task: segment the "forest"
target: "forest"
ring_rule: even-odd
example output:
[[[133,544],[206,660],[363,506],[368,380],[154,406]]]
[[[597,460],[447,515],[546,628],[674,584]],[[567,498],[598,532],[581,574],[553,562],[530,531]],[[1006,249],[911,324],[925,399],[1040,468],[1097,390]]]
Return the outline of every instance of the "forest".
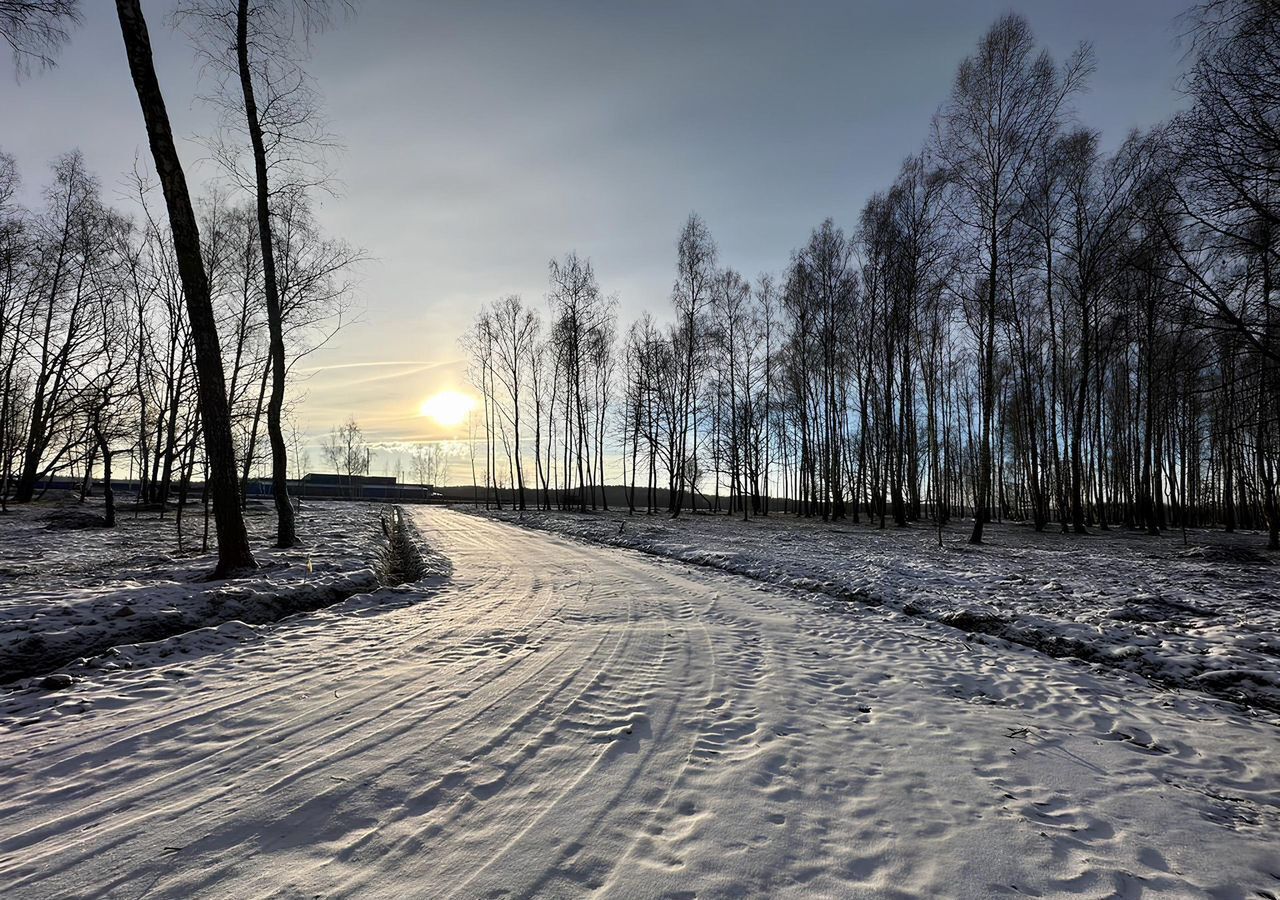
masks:
[[[572,252],[549,262],[546,306],[508,295],[482,309],[463,341],[483,406],[472,435],[471,471],[490,502],[551,509],[608,506],[601,485],[620,474],[629,507],[678,514],[694,505],[751,518],[786,509],[803,516],[897,525],[972,516],[974,544],[993,517],[1081,534],[1116,527],[1161,531],[1189,527],[1266,530],[1270,549],[1280,549],[1280,304],[1275,293],[1280,243],[1280,17],[1271,3],[1209,0],[1179,19],[1186,51],[1185,110],[1148,132],[1133,131],[1109,152],[1102,135],[1076,120],[1072,102],[1088,85],[1094,56],[1084,45],[1059,64],[1039,46],[1026,19],[1012,13],[997,20],[960,67],[923,146],[905,159],[897,176],[845,226],[826,219],[792,252],[787,269],[753,278],[721,265],[708,223],[693,213],[678,236],[668,318],[647,313],[624,326],[588,260]]]

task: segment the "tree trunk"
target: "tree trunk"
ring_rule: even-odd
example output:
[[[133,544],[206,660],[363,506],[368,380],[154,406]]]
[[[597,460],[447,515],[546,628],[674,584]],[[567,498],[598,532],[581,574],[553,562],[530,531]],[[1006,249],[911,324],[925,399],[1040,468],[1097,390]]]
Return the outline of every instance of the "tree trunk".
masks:
[[[969,540],[970,544],[982,544],[984,525],[992,490],[992,458],[991,439],[994,399],[994,346],[998,260],[998,240],[997,223],[993,217],[986,302],[985,319],[981,326],[987,331],[980,339],[982,343],[981,356],[984,360],[980,371],[981,384],[979,401],[981,406],[981,427],[979,473],[974,506],[974,527]]]
[[[288,494],[287,473],[287,451],[281,422],[287,370],[283,337],[282,312],[276,274],[270,210],[266,154],[261,125],[258,115],[248,56],[248,0],[239,0],[237,15],[237,55],[240,81],[253,154],[256,182],[258,231],[260,240],[269,335],[269,352],[271,363],[271,390],[267,411],[267,429],[272,458],[272,487],[277,516],[277,547],[288,548],[297,544],[296,527],[293,507]]]
[[[116,523],[116,513],[114,497],[114,491],[112,485],[112,452],[104,439],[100,439],[100,451],[102,455],[103,477],[104,514],[106,527],[114,527]]]
[[[156,170],[164,192],[176,256],[196,354],[200,405],[204,426],[205,451],[210,471],[208,485],[213,503],[218,545],[217,577],[225,577],[256,567],[239,507],[228,401],[225,390],[221,353],[207,277],[202,261],[198,228],[153,63],[151,47],[139,0],[117,0],[117,11],[134,84],[144,118]]]

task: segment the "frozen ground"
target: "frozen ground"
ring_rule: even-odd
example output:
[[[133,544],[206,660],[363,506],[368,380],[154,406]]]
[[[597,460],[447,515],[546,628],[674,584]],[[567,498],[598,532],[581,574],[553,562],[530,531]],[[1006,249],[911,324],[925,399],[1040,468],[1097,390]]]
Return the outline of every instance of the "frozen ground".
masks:
[[[713,567],[767,581],[875,604],[952,624],[965,631],[994,635],[1047,651],[1145,675],[1168,687],[1198,689],[1274,712],[1280,711],[1280,556],[1265,551],[1265,535],[1190,532],[1185,547],[1180,532],[1158,537],[1118,530],[1077,537],[1012,525],[990,525],[984,547],[967,544],[971,522],[955,524],[941,536],[930,527],[879,530],[866,524],[830,524],[787,516],[752,519],[704,515],[679,517],[625,513],[491,512],[487,514],[581,538]]]
[[[379,518],[387,508],[355,503],[305,503],[298,522],[302,545],[286,551],[272,548],[275,520],[270,506],[251,503],[248,521],[260,572],[232,582],[206,580],[216,561],[213,555],[199,553],[203,523],[199,506],[189,507],[183,524],[185,552],[179,551],[174,513],[161,520],[151,511],[135,517],[127,504],[122,505],[116,529],[90,527],[102,509],[64,499],[17,507],[0,524],[0,680],[43,675],[64,666],[125,667],[137,661],[138,647],[127,657],[120,649],[93,660],[83,660],[123,644],[153,641],[199,628],[220,628],[221,639],[244,633],[244,623],[266,623],[292,612],[329,605],[351,595],[376,589],[383,581],[379,554],[386,544]],[[169,644],[153,652],[174,649]]]
[[[925,897],[1078,896],[1264,898],[1280,895],[1280,733],[1275,724],[1200,693],[1159,691],[1142,679],[998,641],[983,644],[918,617],[434,508],[413,511],[422,538],[453,561],[452,579],[399,594],[400,604],[367,604],[290,619],[264,631],[261,640],[143,671],[90,673],[68,693],[15,693],[0,731],[0,895],[7,897],[465,897],[601,895],[627,897]]]

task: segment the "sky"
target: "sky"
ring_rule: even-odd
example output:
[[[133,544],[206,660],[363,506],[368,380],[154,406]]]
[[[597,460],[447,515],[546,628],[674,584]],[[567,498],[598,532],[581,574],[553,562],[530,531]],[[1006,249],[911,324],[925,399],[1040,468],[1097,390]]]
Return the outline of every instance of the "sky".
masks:
[[[1040,41],[1060,60],[1084,40],[1094,47],[1097,68],[1077,115],[1114,147],[1132,127],[1149,128],[1179,108],[1178,0],[843,0],[775,2],[524,2],[365,0],[354,14],[315,40],[310,66],[342,150],[333,161],[338,195],[324,199],[318,216],[324,230],[366,251],[354,299],[360,317],[308,361],[299,384],[298,422],[313,439],[353,414],[372,440],[392,444],[455,439],[466,433],[420,413],[422,402],[443,391],[468,392],[458,339],[484,302],[513,293],[542,308],[548,261],[572,249],[591,258],[604,292],[617,295],[622,326],[646,309],[667,315],[678,231],[692,210],[704,217],[720,248],[721,261],[749,276],[782,270],[790,254],[826,216],[850,228],[869,195],[890,185],[903,159],[927,140],[932,116],[947,96],[957,66],[997,16],[1012,9],[1026,16]],[[108,0],[86,0],[84,20],[54,68],[23,79],[0,78],[0,148],[16,156],[33,205],[52,158],[78,146],[110,194],[125,194],[124,176],[148,150],[114,12]],[[198,138],[212,132],[217,113],[202,102],[199,66],[187,39],[167,26],[173,3],[144,0],[161,82],[190,180],[197,184],[218,174]]]

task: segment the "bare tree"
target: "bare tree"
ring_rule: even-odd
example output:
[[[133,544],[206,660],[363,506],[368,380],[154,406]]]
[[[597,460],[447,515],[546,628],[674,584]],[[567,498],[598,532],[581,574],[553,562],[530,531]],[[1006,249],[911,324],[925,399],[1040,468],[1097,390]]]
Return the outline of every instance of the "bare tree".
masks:
[[[14,460],[14,451],[19,441],[19,384],[18,357],[25,343],[20,332],[26,313],[29,299],[25,276],[30,244],[23,212],[11,202],[20,182],[17,166],[11,156],[0,152],[0,512],[7,512],[10,477]]]
[[[697,421],[696,406],[702,361],[701,353],[702,333],[705,327],[705,314],[712,297],[712,287],[716,272],[717,247],[705,222],[694,212],[688,217],[677,244],[677,275],[670,298],[677,315],[677,336],[681,346],[679,397],[679,430],[676,436],[677,447],[670,483],[672,517],[678,516],[683,508],[686,488],[690,493],[691,502],[696,486]]]
[[[338,476],[346,475],[348,490],[355,496],[355,477],[368,474],[371,458],[371,452],[366,441],[361,427],[353,415],[345,423],[333,427],[322,443],[322,451],[326,460],[334,469]]]
[[[134,84],[146,126],[157,174],[164,191],[172,237],[195,349],[206,456],[209,468],[208,490],[212,501],[218,542],[218,562],[215,574],[225,576],[256,567],[240,510],[230,420],[217,327],[201,252],[199,231],[156,74],[146,24],[138,0],[117,0],[117,11]]]
[[[605,330],[612,334],[613,302],[602,295],[590,262],[570,252],[562,259],[549,262],[549,288],[548,301],[552,310],[552,335],[561,359],[560,368],[565,386],[564,420],[565,486],[570,486],[570,460],[575,464],[578,478],[577,504],[582,511],[586,508],[588,488],[594,507],[596,481],[591,470],[597,467],[594,437],[589,426],[589,414],[593,405],[593,386],[602,358],[593,351]]]
[[[10,47],[16,71],[21,75],[29,73],[32,67],[45,68],[54,65],[56,54],[69,39],[70,29],[81,21],[79,0],[0,0],[0,35]]]
[[[1186,86],[1194,105],[1175,120],[1172,134],[1178,154],[1178,199],[1187,227],[1173,231],[1176,220],[1163,219],[1168,245],[1177,261],[1179,277],[1205,315],[1204,323],[1211,332],[1230,332],[1250,357],[1240,371],[1246,393],[1256,395],[1258,414],[1251,423],[1252,469],[1262,495],[1271,549],[1280,549],[1280,384],[1280,303],[1277,299],[1280,265],[1280,15],[1274,0],[1205,0],[1187,14],[1193,62]]]
[[[512,432],[517,502],[520,510],[526,510],[525,480],[520,438],[521,430],[520,406],[527,389],[524,376],[538,342],[539,321],[533,309],[525,307],[518,296],[511,295],[494,302],[491,314],[494,340],[495,370],[506,391],[508,401],[501,406],[503,415],[508,416]]]
[[[220,102],[231,105],[227,80],[234,79],[251,151],[252,175],[245,178],[254,193],[269,338],[270,393],[267,405],[267,430],[271,453],[271,482],[277,514],[277,547],[291,547],[297,540],[293,509],[288,494],[288,460],[282,422],[287,372],[283,303],[277,270],[277,249],[274,237],[272,169],[295,192],[308,177],[299,173],[313,150],[328,143],[320,128],[315,93],[295,48],[328,24],[329,3],[317,0],[193,0],[179,9],[178,22],[194,23],[197,38],[204,44],[206,57],[226,80],[220,81]],[[222,143],[217,153],[234,173],[239,173],[235,150]]]
[[[977,510],[971,543],[982,543],[984,521],[990,513],[993,463],[992,436],[995,409],[996,325],[1001,246],[1007,238],[1036,152],[1058,127],[1066,102],[1092,70],[1091,50],[1082,45],[1059,71],[1046,51],[1036,52],[1034,37],[1026,20],[1014,13],[1001,17],[980,41],[977,53],[961,62],[950,99],[938,117],[935,142],[940,156],[957,189],[956,217],[979,235],[986,263],[979,282],[977,331],[981,414]]]

